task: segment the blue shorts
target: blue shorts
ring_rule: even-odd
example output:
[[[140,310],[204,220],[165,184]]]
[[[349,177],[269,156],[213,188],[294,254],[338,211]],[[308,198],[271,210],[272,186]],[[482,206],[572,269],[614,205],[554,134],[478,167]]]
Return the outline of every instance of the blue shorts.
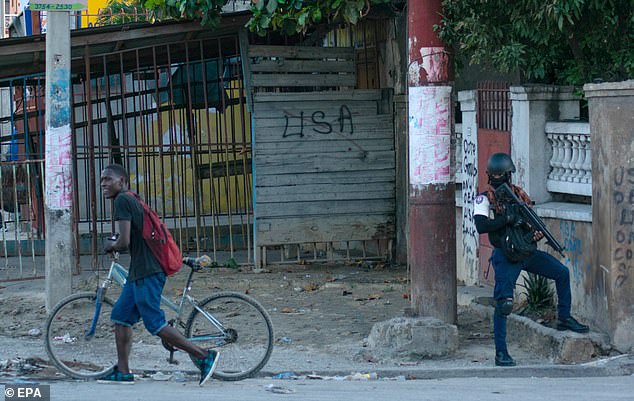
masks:
[[[160,272],[147,277],[133,281],[127,281],[123,288],[122,292],[114,306],[111,315],[111,320],[116,324],[131,327],[142,319],[147,330],[153,335],[157,335],[167,324],[163,310],[160,309],[161,294],[167,278],[163,272]]]

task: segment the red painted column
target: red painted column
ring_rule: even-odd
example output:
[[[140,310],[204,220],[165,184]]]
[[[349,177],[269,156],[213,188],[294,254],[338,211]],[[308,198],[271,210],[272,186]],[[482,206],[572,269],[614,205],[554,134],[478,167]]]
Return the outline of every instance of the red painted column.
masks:
[[[433,24],[440,24],[441,0],[408,0],[408,115],[409,125],[408,142],[409,146],[408,211],[409,236],[408,241],[408,262],[410,267],[411,291],[411,305],[414,313],[419,316],[432,316],[449,323],[455,323],[457,314],[455,184],[451,171],[452,162],[451,151],[453,117],[452,112],[452,87],[449,81],[449,54],[433,29]]]

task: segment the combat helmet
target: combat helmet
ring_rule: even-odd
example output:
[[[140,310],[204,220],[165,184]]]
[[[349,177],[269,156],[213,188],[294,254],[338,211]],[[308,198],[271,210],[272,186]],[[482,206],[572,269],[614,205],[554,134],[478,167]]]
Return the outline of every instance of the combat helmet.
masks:
[[[487,168],[486,172],[489,178],[489,182],[492,186],[496,187],[506,182],[510,184],[511,178],[511,174],[516,172],[515,166],[510,156],[505,153],[493,153],[490,157],[487,163]],[[502,176],[499,178],[493,177],[493,175]]]

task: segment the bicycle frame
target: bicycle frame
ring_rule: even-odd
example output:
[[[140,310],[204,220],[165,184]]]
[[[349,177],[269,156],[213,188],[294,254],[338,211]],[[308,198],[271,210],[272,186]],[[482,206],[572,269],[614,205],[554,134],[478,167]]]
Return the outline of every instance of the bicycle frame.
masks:
[[[227,335],[226,330],[222,324],[212,315],[200,308],[193,297],[189,295],[193,280],[194,269],[192,269],[189,274],[184,290],[179,303],[174,302],[168,298],[161,294],[161,303],[176,313],[176,321],[181,322],[181,316],[184,310],[183,306],[186,301],[216,327],[220,331],[221,335],[211,335],[197,336],[188,338],[189,341],[223,340]],[[97,289],[95,312],[90,327],[85,336],[88,341],[94,335],[100,313],[102,303],[108,289],[113,283],[117,283],[120,287],[124,286],[127,280],[128,270],[118,263],[118,254],[115,254],[112,261],[107,277]]]

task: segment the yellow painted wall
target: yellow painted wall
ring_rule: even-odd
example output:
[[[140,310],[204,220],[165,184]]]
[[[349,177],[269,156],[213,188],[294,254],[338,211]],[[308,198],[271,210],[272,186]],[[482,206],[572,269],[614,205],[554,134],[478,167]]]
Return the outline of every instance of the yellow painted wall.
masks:
[[[99,9],[107,7],[108,0],[88,0],[88,18],[87,22],[82,20],[83,25],[89,23],[94,25],[97,19],[97,16],[99,12]]]
[[[138,184],[139,192],[146,194],[159,194],[152,201],[161,206],[165,201],[166,210],[158,210],[159,214],[174,216],[183,214],[194,215],[193,192],[193,170],[189,144],[189,136],[185,122],[186,110],[180,109],[173,112],[167,111],[160,113],[160,131],[158,118],[153,118],[151,127],[139,123],[136,128],[138,145],[145,143],[147,147],[142,148],[143,157],[138,158],[146,163],[130,170],[131,181]],[[203,146],[198,148],[200,163],[210,165],[211,163],[237,160],[242,164],[244,159],[251,159],[250,147],[251,137],[250,117],[244,104],[242,117],[240,105],[228,106],[223,114],[211,109],[206,111],[200,110],[194,111],[197,136]],[[247,199],[246,192],[251,190],[251,174],[247,174],[246,179],[244,175],[199,179],[202,204],[202,214],[223,214],[231,211],[233,215],[251,208],[251,196]],[[159,134],[162,138],[163,152],[177,151],[178,155],[158,155],[160,145]],[[250,161],[246,161],[246,172],[251,170]],[[243,138],[249,150],[242,149]],[[230,147],[227,143],[236,142],[236,148]],[[223,143],[218,145],[218,134]],[[182,193],[189,195],[183,200]],[[217,132],[217,126],[221,127],[219,135]],[[231,92],[226,93],[231,96]]]

